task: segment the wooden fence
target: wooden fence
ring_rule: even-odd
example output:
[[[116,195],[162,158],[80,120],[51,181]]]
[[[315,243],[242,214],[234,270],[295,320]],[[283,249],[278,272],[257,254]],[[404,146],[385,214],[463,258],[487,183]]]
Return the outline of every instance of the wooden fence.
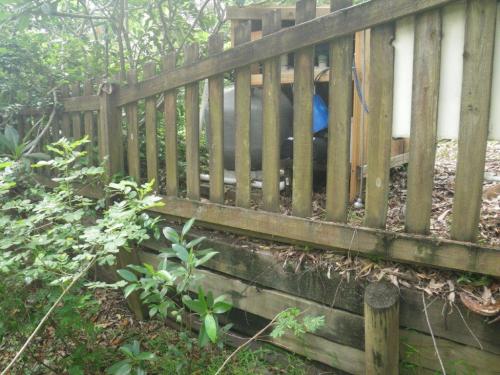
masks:
[[[249,23],[241,23],[235,30],[235,47],[223,51],[223,37],[219,34],[210,36],[207,57],[200,58],[198,44],[185,47],[183,66],[176,66],[177,55],[169,54],[163,58],[160,73],[153,62],[144,66],[143,80],[138,81],[137,71],[128,71],[127,84],[102,83],[95,93],[90,81],[83,84],[83,97],[78,83],[62,90],[64,110],[51,133],[52,138],[89,136],[91,140],[88,150],[93,161],[104,161],[109,175],[121,172],[139,180],[144,163],[140,161],[140,132],[145,129],[145,163],[147,180],[155,178],[157,189],[165,204],[154,211],[167,215],[184,218],[196,217],[199,221],[217,227],[321,247],[376,255],[391,259],[500,276],[500,250],[476,242],[479,221],[487,140],[497,4],[497,0],[467,0],[466,28],[460,130],[450,241],[429,236],[436,142],[437,104],[439,92],[441,21],[441,9],[456,0],[374,0],[347,8],[349,1],[332,1],[332,12],[317,18],[315,0],[300,0],[296,7],[296,25],[278,32],[281,12],[275,11],[263,15],[263,39],[250,42]],[[385,230],[388,204],[393,97],[394,21],[407,16],[415,16],[414,81],[412,99],[412,116],[405,232],[393,232]],[[352,107],[353,34],[371,28],[369,96],[366,207],[363,228],[346,225],[349,205],[350,157],[350,127]],[[311,220],[313,190],[312,131],[314,48],[318,43],[330,43],[329,126],[326,198],[326,221]],[[294,137],[292,215],[280,215],[280,155],[279,132],[280,56],[292,52],[295,58],[294,111],[293,133]],[[263,210],[251,210],[250,145],[250,64],[263,64]],[[235,79],[236,188],[235,205],[225,204],[224,195],[223,134],[223,74],[233,72]],[[209,171],[210,175],[209,202],[200,198],[200,171],[199,80],[209,79]],[[178,148],[176,111],[178,92],[182,87],[184,91],[185,123],[186,195],[181,197],[179,186]],[[165,145],[165,176],[159,174],[159,148],[163,141]],[[159,112],[163,113],[164,139],[158,139]],[[144,99],[144,125],[139,123],[138,108]],[[125,114],[126,140],[122,121],[122,110]],[[164,108],[158,111],[157,103],[161,97]],[[165,189],[158,182],[165,178]]]

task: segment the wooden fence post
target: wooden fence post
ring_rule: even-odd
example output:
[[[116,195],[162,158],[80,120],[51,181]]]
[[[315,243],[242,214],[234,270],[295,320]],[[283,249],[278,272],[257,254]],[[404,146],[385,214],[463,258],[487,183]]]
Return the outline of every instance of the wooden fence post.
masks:
[[[372,283],[367,286],[364,297],[365,339],[365,362],[366,374],[373,375],[397,375],[399,372],[399,291],[394,285],[386,283]]]
[[[99,115],[100,137],[99,142],[102,147],[99,147],[101,160],[105,159],[105,165],[107,181],[110,181],[113,175],[124,171],[124,161],[123,138],[120,119],[121,109],[116,106],[116,98],[117,86],[112,83],[101,88],[99,95]],[[123,268],[130,264],[140,264],[139,259],[136,252],[133,250],[129,252],[123,249],[119,253],[116,260],[116,269]],[[137,293],[133,293],[126,299],[129,307],[138,320],[144,320],[145,314],[144,308]]]

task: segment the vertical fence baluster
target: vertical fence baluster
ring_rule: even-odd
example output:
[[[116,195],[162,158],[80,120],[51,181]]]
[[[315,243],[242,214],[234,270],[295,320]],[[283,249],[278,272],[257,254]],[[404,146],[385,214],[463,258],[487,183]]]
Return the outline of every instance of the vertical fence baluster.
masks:
[[[281,128],[280,119],[281,70],[280,63],[280,56],[269,59],[263,63],[263,90],[262,97],[263,125],[262,148],[263,194],[263,208],[268,211],[278,212],[280,207],[280,191],[279,187],[280,179],[280,132]],[[262,30],[263,36],[273,33],[281,29],[281,13],[278,9],[264,15],[262,19]]]
[[[60,130],[61,122],[61,118],[59,113],[56,113],[50,131],[51,129],[50,136],[50,142],[57,142],[58,139],[59,141],[60,135]]]
[[[157,123],[156,96],[146,98],[145,103],[145,118],[146,140],[146,154],[147,176],[147,180],[151,182],[154,178],[154,190],[157,191],[159,182],[158,169],[158,159],[157,136]],[[149,62],[144,65],[144,80],[153,77],[156,73],[156,64],[153,62]]]
[[[81,113],[78,111],[74,111],[71,116],[72,120],[73,139],[78,139],[82,138],[82,128]],[[77,82],[72,85],[71,92],[71,96],[73,97],[77,97],[81,96],[81,91],[80,82]]]
[[[187,192],[187,198],[194,200],[199,200],[200,196],[199,149],[199,82],[189,84],[185,86],[185,113],[186,147],[186,156],[187,170],[186,174]],[[195,63],[199,58],[199,47],[196,43],[185,47],[184,52],[185,59],[184,64],[189,65]]]
[[[387,215],[392,130],[393,96],[394,64],[394,50],[391,43],[394,38],[394,24],[386,24],[372,28],[370,42],[370,66],[369,87],[370,93],[377,92],[369,96],[369,102],[367,148],[367,157],[368,169],[366,183],[366,204],[365,225],[370,227],[385,228]]]
[[[309,46],[301,49],[295,52],[294,77],[294,89],[293,152],[293,172],[292,195],[292,211],[294,216],[307,217],[311,216],[312,210],[312,196],[313,172],[312,168],[313,158],[313,136],[312,132],[314,80],[313,74],[314,64],[314,46]],[[315,18],[316,10],[316,0],[299,0],[296,5],[296,25]]]
[[[408,184],[405,227],[408,232],[424,234],[429,233],[432,202],[432,197],[436,143],[441,47],[441,15],[438,9],[415,16],[415,27],[412,102],[410,148],[410,154],[408,174]]]
[[[209,162],[210,176],[210,202],[224,204],[224,161],[223,157],[224,137],[224,127],[223,118],[224,112],[223,108],[224,104],[223,87],[223,75],[210,77],[208,81],[209,89],[209,124],[210,144],[209,148],[210,156]],[[208,42],[208,51],[210,55],[214,55],[223,51],[224,43],[224,39],[223,34],[219,33],[211,36]]]
[[[335,39],[330,45],[330,65],[329,98],[328,152],[327,173],[326,208],[327,219],[339,222],[346,222],[349,199],[350,159],[350,142],[353,93],[352,88],[352,69],[354,53],[353,48],[353,34]],[[335,11],[349,5],[353,1],[331,1],[331,11]]]
[[[99,94],[99,112],[100,118],[99,125],[101,129],[99,142],[100,160],[103,161],[108,179],[110,179],[114,174],[123,172],[124,168],[123,145],[121,123],[121,108],[116,106],[116,96],[113,94],[118,91],[116,85],[112,84],[107,84],[111,87],[106,90],[102,90]],[[111,91],[111,94],[106,93]]]
[[[452,238],[461,241],[476,241],[481,204],[490,109],[492,73],[497,1],[493,0],[468,0],[466,14],[465,41],[462,92],[456,176],[455,181],[455,192],[451,233]]]
[[[95,144],[94,129],[94,124],[93,113],[90,111],[86,111],[83,116],[84,118],[84,131],[86,136],[88,136],[89,142],[86,147],[87,151],[88,164],[93,165],[95,161],[94,148]],[[92,80],[89,79],[84,82],[84,95],[89,96],[93,94],[93,89]]]
[[[68,139],[71,137],[71,121],[69,113],[63,110],[62,117],[62,136]],[[64,84],[61,88],[61,98],[68,98],[69,96],[69,88],[67,84]]]
[[[165,140],[166,150],[165,154],[166,162],[166,194],[169,196],[177,196],[178,192],[178,182],[177,137],[176,114],[177,91],[175,89],[164,93],[164,108],[165,130]],[[162,65],[163,72],[170,72],[175,69],[176,61],[176,57],[175,53],[170,53],[163,58]]]
[[[251,74],[250,65],[235,69],[235,161],[236,183],[236,205],[242,207],[250,207],[250,171],[251,167],[250,150],[250,126]],[[238,45],[251,41],[251,21],[238,23],[234,30],[234,46]]]
[[[136,182],[140,182],[140,158],[139,141],[138,118],[138,107],[137,102],[133,102],[126,105],[125,109],[127,120],[127,155],[128,173]],[[137,69],[130,69],[127,73],[127,84],[131,87],[137,83]]]

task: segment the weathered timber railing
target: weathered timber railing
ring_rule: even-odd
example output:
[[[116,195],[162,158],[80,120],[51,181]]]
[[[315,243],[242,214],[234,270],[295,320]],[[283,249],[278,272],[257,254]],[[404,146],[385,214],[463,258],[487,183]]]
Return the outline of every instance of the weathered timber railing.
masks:
[[[138,81],[136,71],[129,71],[126,85],[107,83],[100,86],[98,95],[91,95],[89,83],[85,85],[84,96],[79,96],[79,85],[72,85],[72,96],[63,88],[64,111],[57,126],[51,131],[52,137],[90,135],[94,146],[110,173],[124,172],[138,180],[144,175],[155,179],[157,192],[164,196],[165,206],[154,210],[160,213],[182,218],[197,217],[201,222],[234,230],[317,246],[378,255],[392,259],[500,276],[500,249],[475,243],[479,219],[488,128],[497,6],[497,0],[467,0],[461,116],[451,240],[440,240],[429,237],[436,142],[437,105],[440,73],[441,9],[455,0],[373,0],[359,5],[338,9],[345,1],[333,2],[331,13],[315,18],[315,0],[301,0],[296,5],[296,26],[277,31],[281,22],[279,10],[263,15],[263,39],[250,42],[250,25],[244,22],[235,29],[235,47],[224,52],[222,35],[214,35],[210,38],[207,57],[200,59],[198,45],[186,46],[183,66],[175,67],[175,54],[163,58],[161,74],[151,62],[144,66],[144,79]],[[405,16],[415,16],[414,81],[413,85],[411,139],[405,233],[385,231],[389,188],[390,148],[393,105],[394,61],[393,39],[395,21]],[[364,227],[347,226],[350,168],[350,121],[352,109],[352,88],[353,36],[355,32],[371,28],[369,96],[366,207]],[[312,112],[314,45],[327,42],[330,48],[329,125],[327,180],[326,221],[311,220],[312,195]],[[292,200],[292,216],[279,215],[279,113],[280,75],[279,56],[291,52],[295,55],[294,111],[294,150]],[[263,210],[250,210],[250,64],[263,63]],[[236,208],[224,203],[223,126],[223,73],[234,72],[235,81],[236,151]],[[208,78],[210,145],[209,143],[210,202],[200,200],[200,172],[199,81]],[[180,196],[176,108],[177,90],[184,87],[186,170],[186,199]],[[158,99],[163,97],[164,139],[158,139]],[[145,128],[145,173],[141,175],[140,141]],[[159,146],[166,144],[165,161],[166,176],[160,173]],[[144,127],[138,120],[138,100],[145,100]],[[127,142],[123,138],[122,107],[126,114]],[[91,128],[95,111],[99,113],[97,127]],[[82,132],[80,113],[84,113],[85,126]],[[165,189],[160,181],[166,177]]]

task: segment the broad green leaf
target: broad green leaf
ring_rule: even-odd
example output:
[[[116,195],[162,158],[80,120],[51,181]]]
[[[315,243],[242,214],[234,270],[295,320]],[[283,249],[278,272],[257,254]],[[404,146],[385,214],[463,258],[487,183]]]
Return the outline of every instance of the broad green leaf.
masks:
[[[205,313],[206,312],[206,308],[204,308],[203,304],[198,300],[193,300],[187,295],[182,296],[182,301],[190,310],[195,312],[201,315]]]
[[[18,145],[19,141],[19,135],[16,129],[13,127],[9,125],[10,126],[6,126],[4,133],[5,137],[10,144],[15,147]]]
[[[232,308],[232,304],[226,301],[221,301],[214,303],[213,310],[214,313],[218,314],[222,314],[227,312]]]
[[[165,238],[173,243],[177,243],[179,242],[179,238],[178,234],[173,228],[169,227],[165,227],[162,231],[165,237]]]
[[[178,258],[184,262],[187,262],[189,255],[188,251],[181,245],[173,243],[172,247],[176,254]]]
[[[138,280],[136,275],[132,272],[128,270],[124,269],[121,269],[116,272],[122,277],[122,278],[130,282],[137,282]]]
[[[208,253],[201,258],[196,261],[195,263],[195,267],[197,267],[204,264],[204,263],[208,262],[211,258],[217,254],[219,253],[215,251]]]
[[[114,364],[114,365],[109,368],[108,368],[106,372],[111,375],[127,375],[131,373],[132,368],[131,364],[128,361],[124,360]]]
[[[207,238],[205,237],[201,236],[203,237],[199,237],[195,239],[194,239],[187,244],[186,246],[188,249],[193,248],[199,244]]]
[[[214,317],[212,314],[208,314],[205,316],[204,323],[204,327],[209,338],[213,343],[215,343],[217,339],[217,325]]]
[[[145,360],[150,361],[156,359],[156,358],[155,354],[148,352],[140,352],[136,357],[136,359],[141,360]]]
[[[182,237],[184,238],[187,233],[188,233],[195,221],[195,218],[192,218],[186,222],[182,229]]]
[[[124,290],[124,294],[125,298],[128,298],[129,295],[138,288],[138,284],[129,284]]]

